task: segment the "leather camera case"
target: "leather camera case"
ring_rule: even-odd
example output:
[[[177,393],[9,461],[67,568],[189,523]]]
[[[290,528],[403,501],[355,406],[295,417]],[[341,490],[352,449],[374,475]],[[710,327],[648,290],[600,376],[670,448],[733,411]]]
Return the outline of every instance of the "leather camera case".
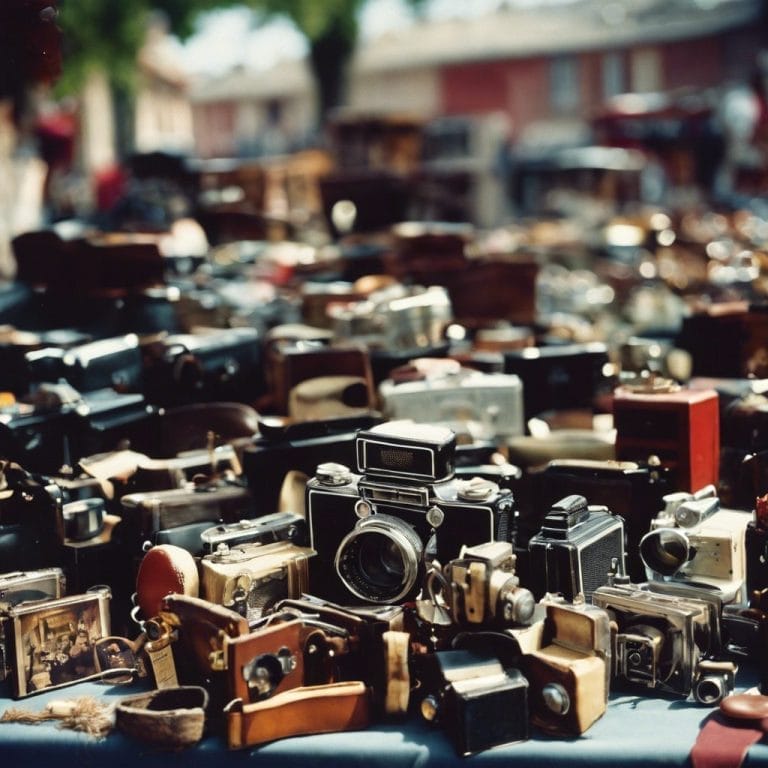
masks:
[[[605,713],[608,699],[611,669],[610,660],[610,633],[609,616],[605,610],[585,603],[574,604],[542,601],[546,604],[546,614],[540,646],[522,656],[521,667],[530,684],[529,701],[531,722],[545,731],[561,735],[581,735]],[[554,687],[555,693],[562,696],[560,709],[553,707],[547,695]]]

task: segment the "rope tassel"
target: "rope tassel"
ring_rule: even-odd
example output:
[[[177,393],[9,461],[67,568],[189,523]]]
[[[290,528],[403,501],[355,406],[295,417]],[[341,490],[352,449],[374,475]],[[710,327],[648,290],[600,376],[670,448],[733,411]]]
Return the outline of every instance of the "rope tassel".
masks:
[[[50,720],[58,720],[60,728],[84,732],[95,738],[102,739],[110,732],[114,723],[114,708],[101,702],[93,697],[83,697],[73,700],[62,700],[52,701],[42,711],[32,711],[21,708],[8,708],[0,717],[0,722],[20,723],[37,725]]]

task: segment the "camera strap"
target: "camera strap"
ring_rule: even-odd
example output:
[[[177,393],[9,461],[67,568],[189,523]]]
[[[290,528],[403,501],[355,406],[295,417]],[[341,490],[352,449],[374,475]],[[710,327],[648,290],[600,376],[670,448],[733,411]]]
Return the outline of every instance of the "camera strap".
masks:
[[[757,694],[744,693],[731,695],[722,700],[719,708],[708,717],[698,735],[690,754],[692,768],[740,768],[750,747],[762,739],[768,730],[768,697]]]

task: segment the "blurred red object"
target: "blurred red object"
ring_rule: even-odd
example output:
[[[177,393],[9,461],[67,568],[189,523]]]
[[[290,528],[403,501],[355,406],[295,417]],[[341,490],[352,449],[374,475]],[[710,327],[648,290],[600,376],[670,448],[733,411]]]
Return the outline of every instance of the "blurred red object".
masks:
[[[119,166],[113,165],[96,172],[94,176],[95,198],[97,209],[100,211],[108,211],[112,209],[121,198],[125,192],[127,181],[127,173]]]

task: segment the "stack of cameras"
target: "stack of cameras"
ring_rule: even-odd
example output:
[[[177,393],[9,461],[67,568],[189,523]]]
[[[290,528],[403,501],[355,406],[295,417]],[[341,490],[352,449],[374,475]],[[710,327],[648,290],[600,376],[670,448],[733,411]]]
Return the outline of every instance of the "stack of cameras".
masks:
[[[733,690],[737,668],[731,657],[744,649],[742,627],[748,600],[744,538],[750,514],[721,508],[713,489],[663,495],[663,505],[639,543],[639,555],[646,569],[646,580],[631,579],[626,571],[626,539],[623,517],[575,492],[549,502],[538,532],[518,550],[516,487],[464,457],[451,427],[402,419],[380,421],[373,419],[345,419],[338,429],[319,423],[294,434],[284,425],[254,441],[244,453],[244,465],[253,462],[249,479],[233,450],[207,451],[141,465],[123,487],[113,539],[121,554],[138,562],[147,547],[170,543],[192,553],[200,572],[201,598],[240,614],[254,633],[288,600],[309,597],[354,611],[402,607],[415,628],[413,670],[422,683],[413,705],[425,718],[444,727],[461,755],[528,737],[529,723],[553,734],[573,735],[585,732],[605,711],[611,686],[677,696],[712,705]],[[88,542],[101,536],[115,507],[83,487],[58,496],[42,489],[63,541]],[[264,467],[281,454],[287,471],[294,446],[307,476],[303,510],[270,512],[254,496]],[[340,441],[339,461],[326,460],[326,447]],[[0,521],[10,535],[18,521],[9,511]],[[516,558],[523,553],[531,575],[521,579]],[[480,716],[504,710],[504,718]],[[35,485],[25,474],[22,485]]]
[[[677,492],[665,495],[663,507],[640,542],[640,555],[646,567],[647,581],[632,584],[627,578],[614,578],[593,592],[592,603],[606,609],[615,624],[613,678],[617,686],[635,690],[650,689],[664,694],[686,698],[692,696],[699,704],[714,705],[733,690],[739,656],[749,655],[748,643],[744,645],[742,620],[747,603],[746,587],[745,532],[750,515],[742,511],[721,508],[713,487],[705,487],[695,493]]]
[[[311,546],[317,553],[311,563],[311,586],[323,597],[342,602],[385,604],[401,603],[414,598],[421,588],[426,564],[436,559],[444,563],[459,555],[461,547],[492,541],[513,541],[516,507],[512,491],[484,477],[456,476],[456,434],[447,427],[400,420],[383,423],[357,433],[355,443],[357,472],[338,462],[322,462],[306,486],[306,514]]]
[[[452,630],[431,653],[416,654],[412,662],[418,684],[412,707],[426,720],[443,727],[460,755],[528,737],[530,724],[552,734],[571,736],[583,733],[605,712],[609,694],[611,649],[608,613],[579,599],[573,602],[552,594],[537,602],[515,574],[516,556],[507,542],[491,542],[462,549],[461,555],[442,568],[434,566],[427,579],[424,602],[441,607],[442,621],[452,624]],[[419,606],[424,618],[436,613]],[[491,718],[482,715],[495,712]]]

